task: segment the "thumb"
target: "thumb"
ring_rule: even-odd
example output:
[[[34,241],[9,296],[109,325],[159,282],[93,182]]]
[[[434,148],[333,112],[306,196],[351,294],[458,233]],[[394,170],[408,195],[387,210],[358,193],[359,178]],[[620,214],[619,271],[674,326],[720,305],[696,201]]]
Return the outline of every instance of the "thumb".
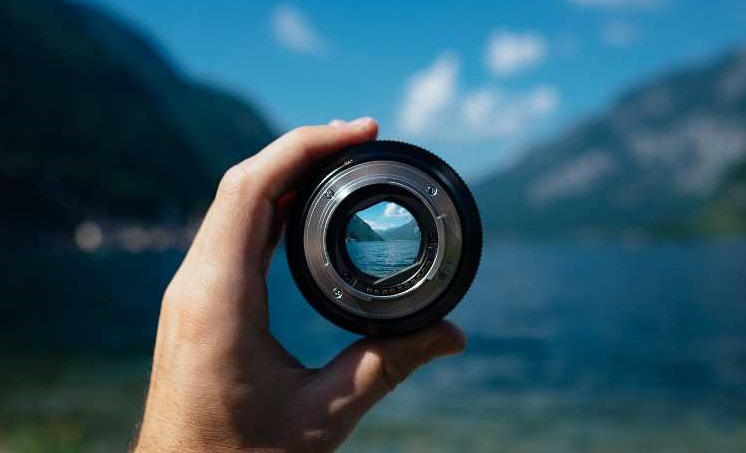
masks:
[[[351,430],[359,419],[376,403],[405,379],[417,368],[435,358],[460,353],[465,347],[465,337],[458,327],[447,321],[440,322],[423,330],[405,336],[384,338],[366,338],[358,341],[343,351],[323,368],[319,372],[305,389],[312,393],[313,406],[320,410],[319,416],[332,422],[348,425]]]

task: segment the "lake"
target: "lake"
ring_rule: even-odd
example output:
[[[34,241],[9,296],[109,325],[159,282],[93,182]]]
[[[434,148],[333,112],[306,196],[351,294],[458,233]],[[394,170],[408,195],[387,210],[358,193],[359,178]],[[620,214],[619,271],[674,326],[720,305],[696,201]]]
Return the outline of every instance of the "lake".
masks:
[[[365,418],[343,451],[634,451],[746,451],[746,241],[715,241],[648,244],[570,243],[486,244],[482,266],[472,289],[449,318],[465,329],[470,344],[463,356],[441,360],[423,368]],[[50,450],[54,445],[67,450],[122,450],[131,436],[133,424],[141,410],[160,293],[181,259],[181,254],[90,255],[51,254],[20,254],[0,281],[4,292],[25,303],[2,303],[0,343],[4,352],[0,370],[0,449]],[[332,326],[309,308],[291,282],[284,257],[280,256],[268,271],[272,329],[289,350],[310,366],[322,365],[355,337]]]
[[[420,241],[414,240],[396,240],[392,241],[349,241],[346,243],[347,251],[352,261],[358,269],[370,275],[377,277],[385,277],[393,274],[405,268],[413,263],[417,257],[420,246]]]

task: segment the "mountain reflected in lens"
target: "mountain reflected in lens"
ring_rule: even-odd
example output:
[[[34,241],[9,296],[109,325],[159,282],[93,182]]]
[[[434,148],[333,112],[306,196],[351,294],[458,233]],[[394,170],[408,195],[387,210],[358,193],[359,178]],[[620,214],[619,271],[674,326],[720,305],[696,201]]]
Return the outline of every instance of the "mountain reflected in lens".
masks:
[[[354,265],[361,271],[374,277],[383,278],[399,272],[415,263],[419,254],[421,238],[420,229],[415,218],[407,209],[393,202],[380,202],[356,213],[352,216],[347,226],[345,240],[348,254]]]

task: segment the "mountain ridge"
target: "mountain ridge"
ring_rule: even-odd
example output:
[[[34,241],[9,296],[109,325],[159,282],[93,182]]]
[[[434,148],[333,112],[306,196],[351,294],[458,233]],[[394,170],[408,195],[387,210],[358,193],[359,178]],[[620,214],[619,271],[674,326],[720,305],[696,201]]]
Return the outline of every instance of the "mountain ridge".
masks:
[[[745,233],[742,214],[746,196],[742,190],[743,172],[728,176],[746,160],[746,48],[740,48],[708,63],[676,70],[625,92],[609,109],[586,120],[554,139],[532,149],[515,165],[506,171],[483,180],[475,186],[475,194],[481,206],[487,234],[494,237],[573,235],[610,236],[633,234],[652,236],[698,236]]]
[[[377,231],[378,234],[385,240],[420,240],[420,236],[419,227],[415,219],[413,219],[402,225],[395,227]]]
[[[275,137],[275,132],[253,106],[234,96],[192,81],[175,68],[149,40],[129,28],[124,22],[93,7],[57,0],[8,0],[0,4],[0,37],[5,44],[0,50],[0,112],[5,120],[0,125],[0,190],[13,194],[2,228],[38,238],[49,232],[65,232],[86,219],[145,222],[181,222],[202,212],[211,199],[221,174],[229,165],[255,153]]]
[[[351,218],[347,226],[346,233],[346,239],[351,241],[364,242],[372,241],[379,242],[384,240],[369,224],[362,219],[359,215],[355,214]]]

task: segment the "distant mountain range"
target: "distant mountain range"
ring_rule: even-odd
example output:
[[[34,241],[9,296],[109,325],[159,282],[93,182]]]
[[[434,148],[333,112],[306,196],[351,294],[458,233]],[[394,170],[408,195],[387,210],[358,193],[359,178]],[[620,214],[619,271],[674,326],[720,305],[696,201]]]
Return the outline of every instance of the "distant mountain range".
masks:
[[[678,236],[740,234],[746,233],[746,49],[739,49],[709,64],[682,69],[629,92],[605,113],[588,120],[556,139],[532,150],[517,165],[478,184],[475,189],[488,235],[495,237],[566,235],[606,236],[611,235]]]
[[[180,223],[205,209],[225,168],[263,148],[276,134],[254,107],[239,98],[187,79],[156,47],[129,26],[98,9],[59,0],[3,0],[0,7],[0,189],[9,201],[3,208],[0,236],[6,243],[19,234],[38,238],[45,232],[67,232],[84,220]],[[474,186],[488,236],[608,235],[637,234],[652,236],[746,234],[746,49],[739,49],[711,63],[679,70],[627,93],[606,112],[588,120],[550,142],[531,150],[517,165]],[[395,232],[362,231],[360,237],[412,237],[412,228]]]
[[[351,219],[347,228],[347,240],[358,241],[386,241],[409,240],[420,240],[420,233],[419,228],[415,220],[413,219],[405,224],[397,227],[376,230],[356,214]]]
[[[413,219],[405,224],[400,226],[383,230],[379,230],[378,233],[383,239],[388,241],[395,240],[420,240],[421,237],[419,228],[416,221]]]
[[[230,165],[258,151],[276,135],[263,117],[250,105],[239,98],[187,79],[145,38],[108,14],[76,3],[51,0],[5,0],[0,3],[0,187],[11,203],[3,207],[3,228],[35,234],[44,231],[66,231],[85,219],[156,221],[180,221],[199,212],[209,203],[220,175]]]

